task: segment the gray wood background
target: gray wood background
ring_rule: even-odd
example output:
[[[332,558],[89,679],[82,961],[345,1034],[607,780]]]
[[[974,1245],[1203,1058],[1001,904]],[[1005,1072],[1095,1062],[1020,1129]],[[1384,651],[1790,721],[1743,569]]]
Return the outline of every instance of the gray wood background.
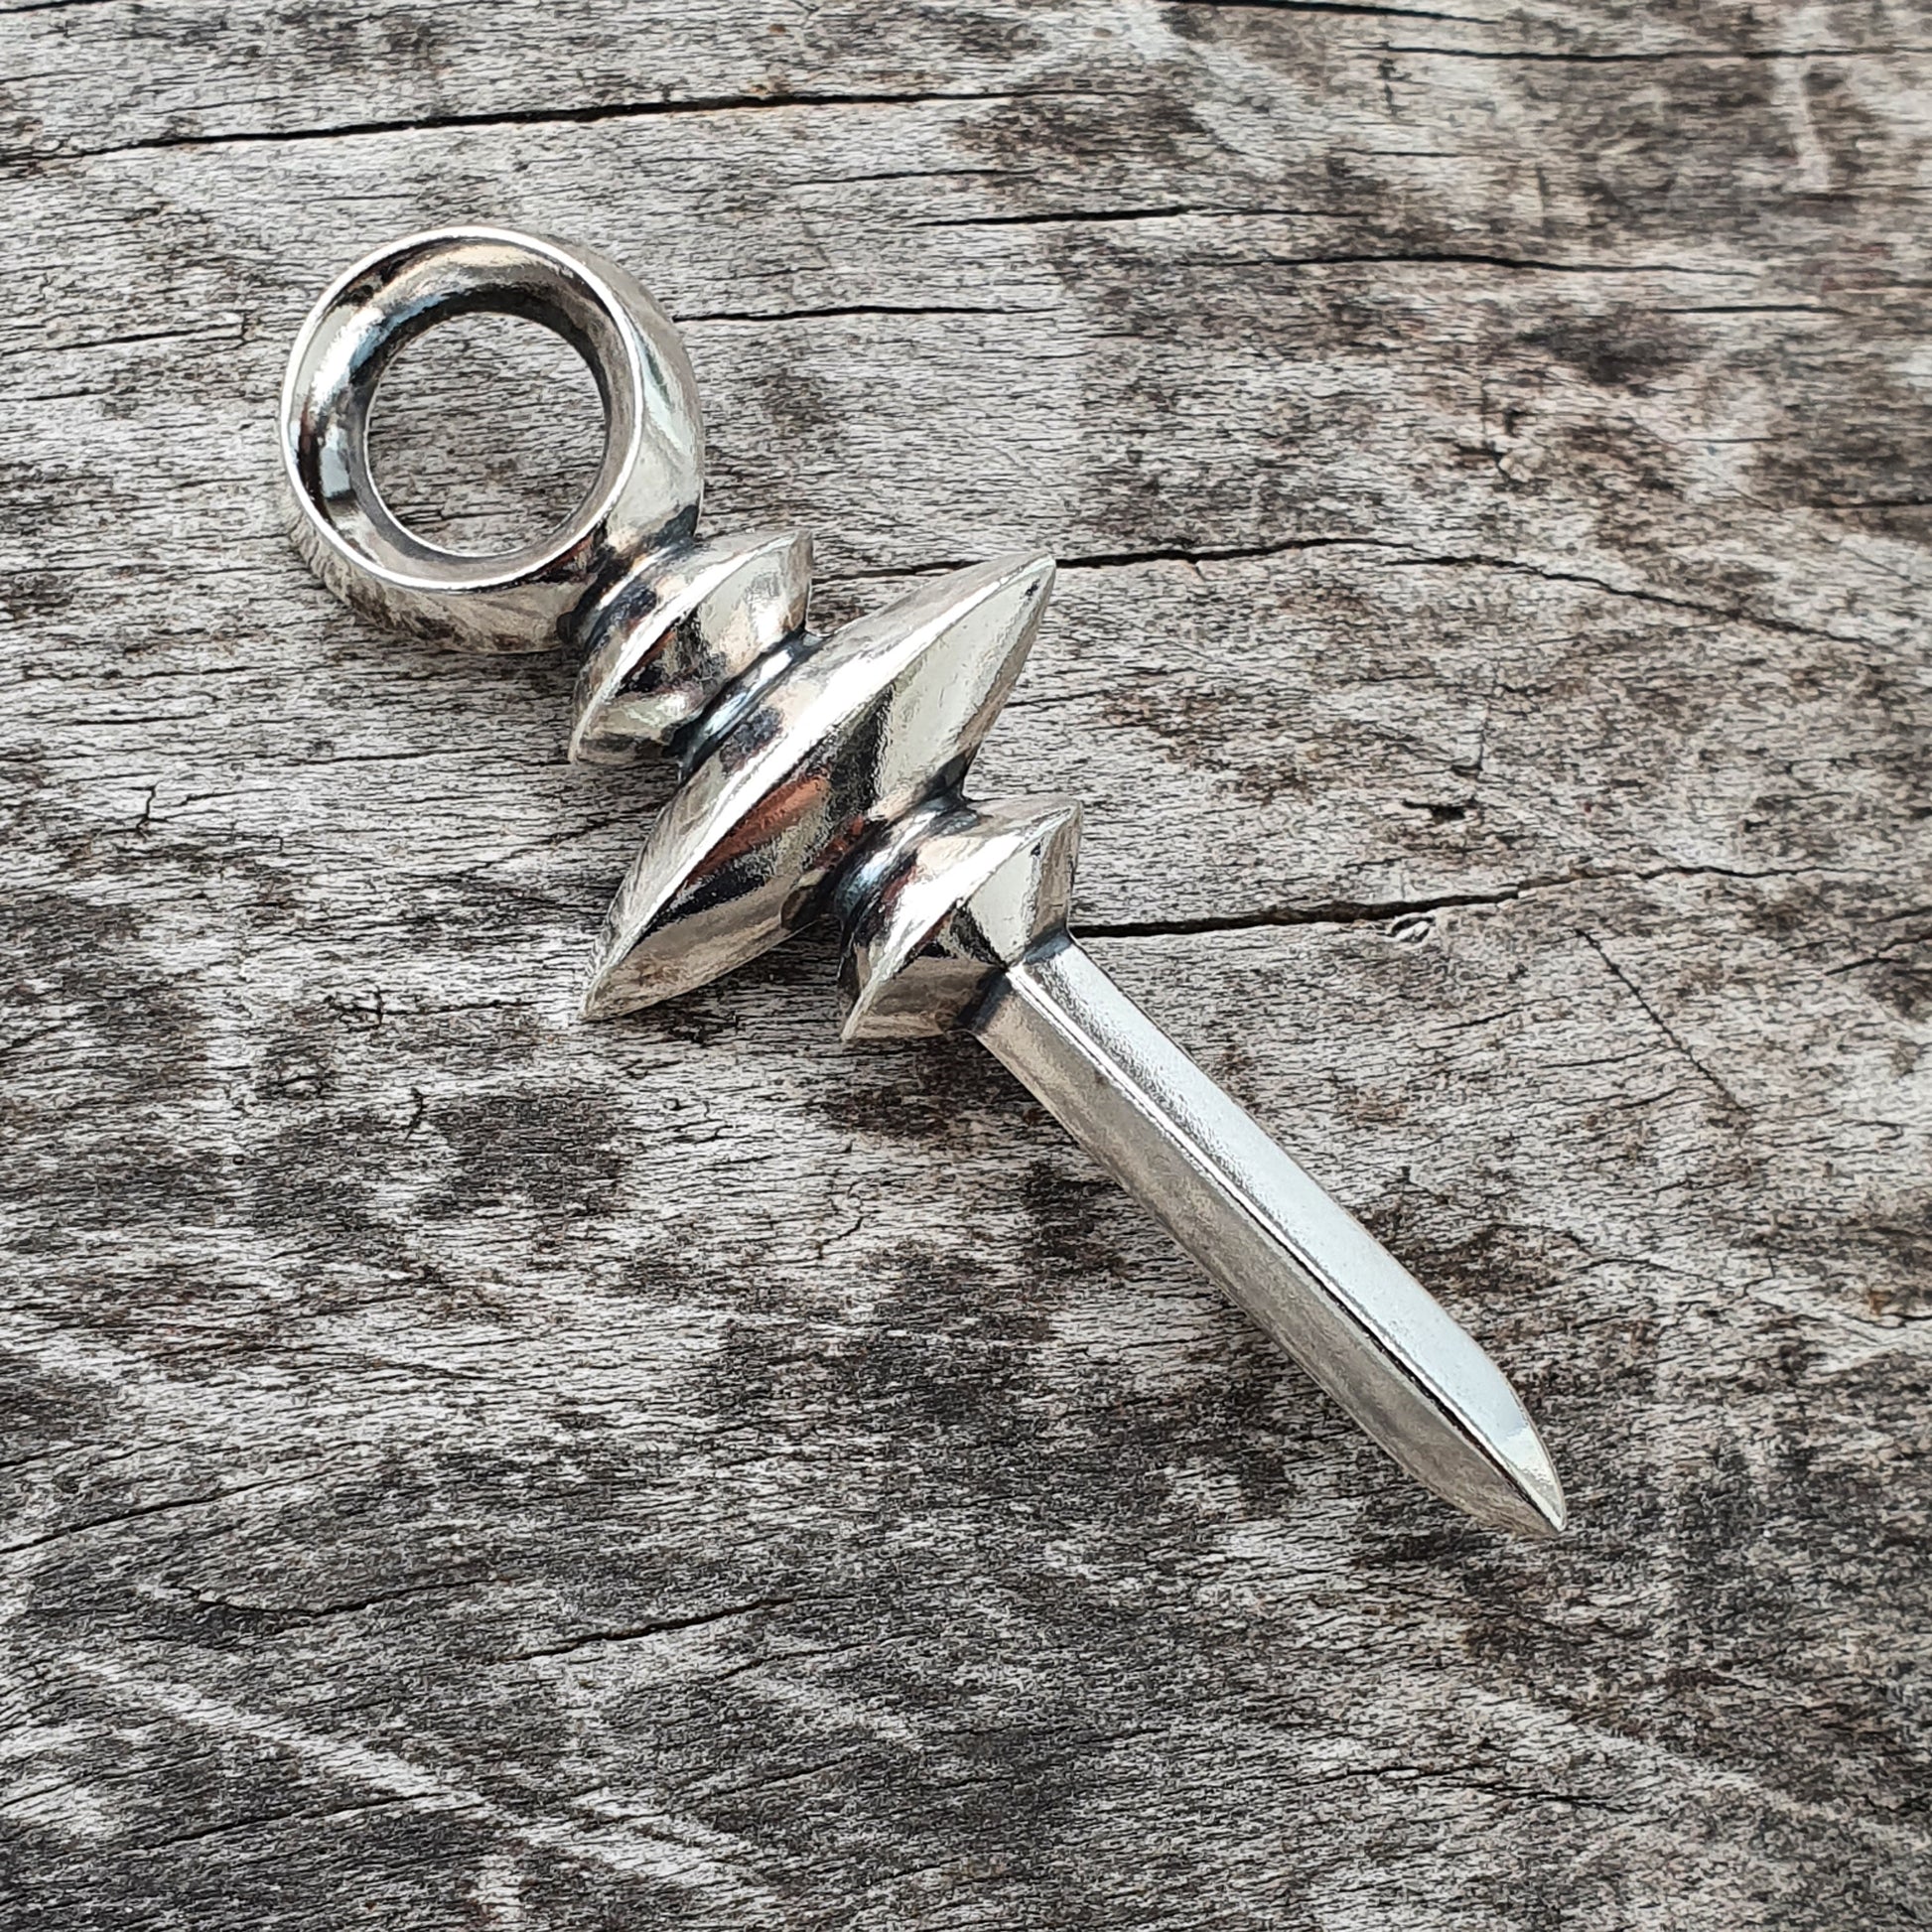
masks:
[[[1887,1928],[1932,1920],[1928,1344],[1932,1337],[1932,790],[1924,599],[1932,573],[1932,13],[1902,4],[1154,4],[14,0],[0,7],[5,1200],[0,1923],[16,1928]],[[908,575],[1024,542],[1066,560],[1054,616],[982,768],[986,786],[1064,785],[1091,802],[1078,922],[1108,966],[1484,1338],[1539,1414],[1573,1495],[1575,1533],[1537,1548],[1471,1529],[1404,1480],[1235,1315],[975,1046],[841,1049],[824,943],[805,941],[675,1009],[598,1030],[568,1024],[591,930],[665,782],[564,765],[565,663],[463,661],[368,633],[304,578],[273,520],[270,419],[287,341],[327,276],[412,226],[477,216],[573,236],[631,265],[686,329],[715,440],[711,526],[797,521],[817,532],[828,620],[875,605]],[[566,501],[595,430],[583,377],[521,326],[473,323],[423,346],[395,379],[387,473],[425,526],[483,542]]]

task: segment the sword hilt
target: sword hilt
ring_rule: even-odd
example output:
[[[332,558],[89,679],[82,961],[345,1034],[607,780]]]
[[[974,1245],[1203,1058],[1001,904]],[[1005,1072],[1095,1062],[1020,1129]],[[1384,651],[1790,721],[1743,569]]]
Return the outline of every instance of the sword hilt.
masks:
[[[367,616],[410,633],[484,651],[583,648],[569,743],[573,760],[612,763],[661,752],[677,759],[683,777],[619,889],[600,937],[584,1012],[609,1018],[695,990],[830,911],[842,924],[847,1037],[903,1036],[969,1027],[1254,1317],[1413,1475],[1483,1522],[1537,1534],[1563,1527],[1563,1494],[1542,1443],[1507,1383],[1470,1336],[1070,942],[1064,927],[1080,825],[1078,801],[1059,796],[969,802],[962,781],[1033,645],[1053,580],[1050,558],[1017,554],[937,578],[826,638],[806,629],[811,547],[797,532],[697,537],[704,444],[694,376],[671,323],[625,273],[580,250],[503,230],[465,227],[414,237],[378,251],[332,285],[298,336],[283,396],[282,442],[289,522],[298,547],[327,585]],[[438,320],[483,308],[544,322],[581,350],[606,407],[606,451],[587,496],[562,529],[498,558],[470,558],[427,544],[388,513],[368,468],[367,425],[377,383],[396,350]]]

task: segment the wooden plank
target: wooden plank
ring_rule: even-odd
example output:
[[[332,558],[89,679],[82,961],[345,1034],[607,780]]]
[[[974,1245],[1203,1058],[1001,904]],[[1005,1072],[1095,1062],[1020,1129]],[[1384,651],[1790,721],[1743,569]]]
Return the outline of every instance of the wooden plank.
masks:
[[[1226,7],[152,7],[105,3],[0,10],[11,312],[0,327],[0,783],[8,824],[5,1732],[5,1925],[724,1926],[1908,1927],[1926,1893],[1927,1268],[1932,1242],[1923,144],[1931,42],[1913,10]],[[576,236],[635,267],[685,327],[714,434],[713,523],[811,526],[831,621],[926,570],[1025,543],[1066,560],[1036,660],[980,765],[984,789],[1066,786],[1091,802],[1078,913],[1106,965],[1483,1336],[1547,1425],[1578,1526],[1542,1549],[1468,1529],[1404,1481],[1231,1312],[975,1046],[840,1049],[827,940],[810,938],[673,1009],[596,1030],[569,1020],[592,926],[666,780],[561,763],[567,664],[462,661],[374,637],[309,584],[275,526],[268,427],[287,340],[327,273],[393,232],[472,216]],[[565,500],[586,431],[555,347],[483,325],[417,351],[392,408],[394,462],[427,525],[486,538]]]

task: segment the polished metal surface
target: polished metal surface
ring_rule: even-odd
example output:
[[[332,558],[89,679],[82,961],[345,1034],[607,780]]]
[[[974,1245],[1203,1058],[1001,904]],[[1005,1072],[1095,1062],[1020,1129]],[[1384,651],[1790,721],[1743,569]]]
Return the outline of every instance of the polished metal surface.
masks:
[[[625,272],[582,250],[504,230],[467,226],[414,237],[384,247],[349,269],[324,294],[297,337],[285,380],[280,415],[285,512],[296,547],[324,583],[366,617],[412,634],[482,651],[518,652],[553,650],[588,598],[630,572],[640,555],[689,536],[697,522],[704,473],[702,420],[689,360],[668,319]],[[606,415],[606,451],[584,498],[562,528],[505,555],[478,558],[427,544],[393,517],[374,483],[368,456],[369,421],[379,381],[397,353],[430,327],[459,315],[483,310],[520,316],[550,328],[580,351],[597,382]]]
[[[600,1020],[679,996],[744,963],[824,914],[839,920],[849,1040],[971,1029],[1203,1268],[1407,1470],[1480,1522],[1533,1535],[1563,1528],[1563,1490],[1536,1431],[1499,1369],[1419,1284],[1105,977],[1065,930],[1081,814],[1065,796],[969,802],[961,784],[1035,641],[1053,579],[1050,558],[1019,554],[944,575],[826,638],[806,629],[811,548],[802,534],[766,531],[698,539],[703,441],[694,380],[672,326],[626,274],[581,251],[505,231],[464,227],[406,239],[366,259],[329,289],[297,341],[282,404],[285,483],[294,541],[324,582],[363,613],[411,633],[486,651],[583,648],[569,744],[574,760],[618,764],[657,750],[679,760],[683,780],[619,889],[599,941],[583,1011]],[[369,474],[365,434],[378,380],[397,348],[439,319],[478,308],[526,315],[557,330],[584,354],[606,403],[607,449],[586,498],[558,532],[501,558],[467,558],[426,545],[390,516]]]
[[[584,630],[598,641],[577,678],[569,752],[573,762],[622,764],[668,746],[702,715],[715,697],[803,628],[811,574],[810,538],[798,532],[758,532],[717,539],[670,553],[658,571],[627,575],[585,620]]]
[[[967,1024],[999,984],[1002,973],[1065,927],[1080,829],[1080,804],[1068,795],[1045,795],[955,807],[934,821],[906,854],[897,855],[875,883],[853,896],[841,968],[841,992],[847,1006],[845,1038],[921,1036]]]
[[[1184,1249],[1396,1458],[1438,1493],[1485,1523],[1534,1534],[1561,1528],[1566,1513],[1560,1486],[1533,1425],[1501,1373],[1473,1340],[1364,1228],[1330,1197],[1126,997],[1060,928],[1000,973],[969,1023],[974,1033],[1037,1096],[1112,1176],[1149,1206]]]
[[[951,573],[786,661],[722,735],[710,740],[656,824],[618,893],[606,922],[585,1008],[589,1018],[609,1017],[684,993],[751,959],[824,911],[838,871],[925,801],[950,796],[1011,689],[1038,625],[1053,572],[1049,558],[1014,558]]]

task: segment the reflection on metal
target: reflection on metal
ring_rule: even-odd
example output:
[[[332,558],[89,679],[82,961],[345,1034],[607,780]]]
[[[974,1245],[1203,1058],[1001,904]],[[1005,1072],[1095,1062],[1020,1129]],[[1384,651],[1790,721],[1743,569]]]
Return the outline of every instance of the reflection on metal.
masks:
[[[465,227],[405,239],[358,264],[327,291],[296,342],[283,398],[281,429],[289,525],[299,549],[326,584],[369,617],[414,634],[490,652],[580,648],[570,756],[619,763],[658,751],[678,759],[684,779],[621,886],[600,939],[584,1011],[601,1020],[679,996],[744,963],[827,912],[841,921],[847,1037],[905,1037],[962,1026],[978,1035],[1254,1318],[1410,1473],[1481,1522],[1537,1535],[1563,1527],[1563,1491],[1535,1429],[1500,1371],[1413,1278],[1102,974],[1065,929],[1080,811],[1067,796],[969,803],[961,785],[1035,639],[1053,580],[1048,557],[1012,555],[941,577],[826,638],[806,630],[810,542],[785,531],[698,538],[704,439],[692,371],[671,324],[628,275],[583,251],[508,231]],[[366,434],[376,383],[398,348],[436,321],[475,309],[514,313],[549,325],[582,352],[605,399],[607,446],[592,486],[564,528],[504,556],[468,558],[425,544],[391,516],[370,478]]]

